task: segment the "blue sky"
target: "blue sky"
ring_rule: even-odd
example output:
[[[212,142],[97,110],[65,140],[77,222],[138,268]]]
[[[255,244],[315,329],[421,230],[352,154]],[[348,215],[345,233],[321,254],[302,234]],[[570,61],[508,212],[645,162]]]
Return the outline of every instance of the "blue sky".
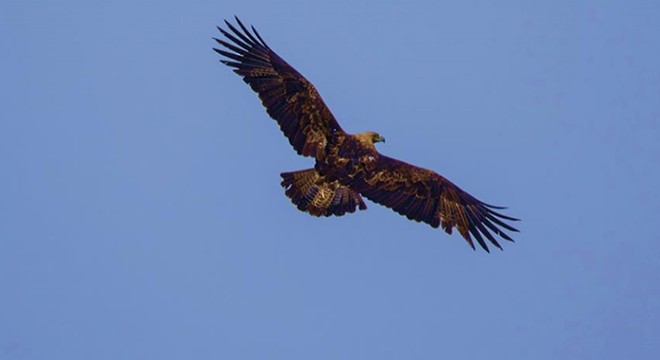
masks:
[[[0,289],[0,359],[407,359],[586,359],[660,359],[660,239],[655,227],[660,219],[660,142],[660,4],[655,1],[435,1],[421,2],[334,1],[321,4],[304,1],[10,1],[0,3],[0,43],[3,49],[0,76]],[[318,219],[299,212],[282,193],[279,172],[311,167],[311,160],[297,156],[247,86],[212,53],[215,25],[235,14],[258,29],[270,46],[314,83],[346,131],[376,130],[388,139],[378,148],[384,153],[437,171],[485,202],[509,206],[507,214],[522,218],[516,242],[490,254],[472,251],[460,237],[410,221],[371,202],[367,211],[338,218]]]

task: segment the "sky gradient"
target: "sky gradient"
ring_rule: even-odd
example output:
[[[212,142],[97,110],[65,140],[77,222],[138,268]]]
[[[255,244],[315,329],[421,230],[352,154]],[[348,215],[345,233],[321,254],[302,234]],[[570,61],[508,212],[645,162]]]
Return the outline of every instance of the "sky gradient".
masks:
[[[0,2],[0,44],[3,50],[0,77],[0,359],[608,359],[660,359],[660,237],[655,227],[660,219],[660,24],[660,4],[656,1],[418,1],[334,1],[321,4],[304,1],[30,1]],[[462,238],[408,220],[370,201],[368,210],[339,218],[314,218],[296,210],[279,185],[279,172],[311,167],[311,159],[298,157],[250,90],[212,51],[217,25],[236,14],[255,27],[274,50],[313,82],[345,131],[376,130],[388,140],[378,148],[387,155],[435,170],[485,202],[509,207],[505,213],[522,219],[515,243],[503,242],[504,251],[472,251]]]

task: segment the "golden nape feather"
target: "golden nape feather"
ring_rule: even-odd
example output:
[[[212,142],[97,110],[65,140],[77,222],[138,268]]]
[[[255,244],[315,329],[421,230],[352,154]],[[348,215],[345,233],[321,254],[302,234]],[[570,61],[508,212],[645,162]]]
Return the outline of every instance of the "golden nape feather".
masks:
[[[439,174],[383,155],[376,150],[375,143],[384,142],[384,138],[375,132],[348,134],[340,126],[313,85],[271,49],[253,27],[249,29],[236,17],[237,27],[225,21],[228,30],[218,27],[224,39],[214,39],[222,47],[213,49],[223,57],[222,62],[233,69],[258,95],[267,112],[276,122],[297,153],[316,159],[314,168],[281,174],[285,194],[298,209],[314,216],[338,216],[366,209],[362,196],[374,202],[390,208],[411,220],[426,223],[435,228],[441,227],[450,235],[455,227],[471,247],[475,248],[473,237],[484,250],[490,251],[486,242],[503,249],[493,234],[506,241],[514,241],[505,231],[519,231],[505,221],[518,221],[518,219],[498,213],[502,208],[481,202]]]

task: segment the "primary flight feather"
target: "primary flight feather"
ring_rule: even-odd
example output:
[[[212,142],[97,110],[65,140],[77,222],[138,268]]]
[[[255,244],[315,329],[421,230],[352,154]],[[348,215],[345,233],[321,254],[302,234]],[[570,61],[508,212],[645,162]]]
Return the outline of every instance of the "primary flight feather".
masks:
[[[362,197],[390,208],[409,219],[426,223],[435,228],[441,227],[450,235],[454,226],[474,250],[473,236],[484,250],[489,251],[486,241],[502,249],[494,234],[507,241],[514,241],[504,230],[518,232],[515,228],[505,222],[519,220],[496,212],[504,208],[483,203],[437,173],[381,154],[376,150],[375,143],[384,142],[384,138],[375,132],[349,134],[343,130],[312,84],[271,49],[252,26],[250,30],[236,17],[238,27],[225,20],[227,29],[217,27],[225,39],[214,39],[223,49],[213,49],[225,58],[221,62],[232,68],[258,95],[270,116],[277,121],[280,128],[298,154],[315,158],[315,168],[282,173],[282,184],[286,194],[299,209],[315,216],[343,215],[367,208]]]

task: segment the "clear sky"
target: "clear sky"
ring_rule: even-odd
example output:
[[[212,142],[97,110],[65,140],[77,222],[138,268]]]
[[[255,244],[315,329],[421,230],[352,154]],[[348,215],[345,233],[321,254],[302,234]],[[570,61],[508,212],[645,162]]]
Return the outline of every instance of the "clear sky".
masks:
[[[63,1],[9,0],[0,2],[0,359],[660,359],[660,241],[657,228],[660,218],[660,1],[374,1],[334,0],[320,4],[309,1]],[[279,172],[311,167],[311,159],[298,157],[248,87],[212,51],[215,26],[236,14],[257,28],[270,46],[314,83],[346,131],[376,130],[388,139],[378,147],[385,154],[438,171],[483,201],[510,207],[505,213],[522,218],[515,243],[504,243],[505,251],[472,251],[462,238],[411,221],[371,202],[367,211],[338,218],[314,218],[298,211],[282,193]]]

